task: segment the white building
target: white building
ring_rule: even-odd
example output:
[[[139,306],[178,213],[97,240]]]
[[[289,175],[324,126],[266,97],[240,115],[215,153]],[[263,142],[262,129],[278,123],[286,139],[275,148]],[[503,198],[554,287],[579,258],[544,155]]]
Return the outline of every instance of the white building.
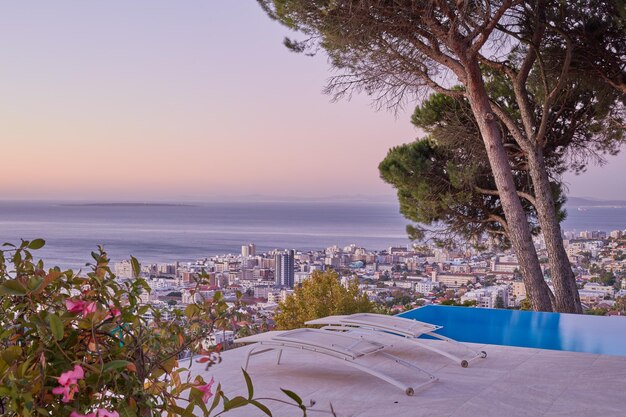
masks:
[[[518,262],[509,258],[497,258],[491,261],[491,270],[495,273],[501,272],[508,273],[512,273],[519,269],[520,267]]]
[[[469,291],[461,297],[461,302],[472,301],[476,301],[476,305],[479,307],[491,308],[495,308],[499,297],[502,301],[503,307],[509,307],[509,286],[505,285],[501,285],[499,286],[492,286]]]
[[[411,281],[403,280],[389,280],[391,281],[386,281],[384,282],[385,286],[390,287],[401,288],[406,289],[410,289],[413,287],[413,283]]]
[[[182,290],[182,304],[190,304],[195,302],[199,302],[210,299],[212,298],[215,292],[206,288],[201,288],[197,289],[186,289]]]
[[[151,292],[143,291],[139,296],[141,305],[142,304],[147,304],[157,300],[158,299],[157,295],[153,292]]]
[[[612,295],[614,294],[614,290],[613,286],[608,286],[602,285],[598,283],[593,282],[589,282],[584,285],[584,290],[587,291],[591,291],[599,293],[605,295]]]
[[[131,263],[127,260],[123,260],[125,261],[115,263],[114,270],[115,268],[115,275],[120,278],[133,278],[133,272]]]
[[[427,294],[432,292],[438,289],[440,284],[431,280],[429,280],[423,279],[425,280],[421,280],[415,281],[414,286],[414,291],[423,294]]]
[[[310,272],[294,272],[294,281],[295,285],[301,284],[303,282],[309,278],[310,278],[311,274]]]
[[[449,288],[457,288],[463,285],[470,283],[475,283],[477,280],[475,276],[470,274],[455,274],[442,272],[432,271],[432,281],[444,285]]]
[[[259,298],[263,298],[267,299],[269,294],[273,291],[273,286],[261,285],[257,285],[256,287],[255,285],[253,289],[254,293],[254,297]]]
[[[158,279],[152,279],[148,280],[148,283],[152,290],[166,290],[171,288],[172,286],[173,280],[163,279],[164,278],[160,278]]]

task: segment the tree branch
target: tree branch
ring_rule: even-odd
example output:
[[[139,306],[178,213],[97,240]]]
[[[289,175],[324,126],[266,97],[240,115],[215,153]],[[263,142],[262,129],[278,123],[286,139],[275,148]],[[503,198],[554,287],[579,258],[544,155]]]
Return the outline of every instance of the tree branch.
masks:
[[[494,112],[505,126],[510,133],[521,148],[523,150],[527,152],[531,150],[532,144],[516,124],[512,117],[503,110],[495,101],[491,100],[492,108]]]
[[[490,214],[488,218],[496,222],[500,223],[504,230],[504,232],[505,236],[509,237],[510,236],[509,232],[509,228],[507,223],[503,217],[494,214]]]
[[[500,7],[495,13],[493,17],[486,17],[485,21],[472,33],[468,37],[471,41],[477,34],[478,36],[477,41],[473,44],[467,53],[466,57],[472,58],[476,56],[489,37],[504,14],[509,8],[521,2],[518,0],[505,0]],[[486,9],[490,9],[490,5]],[[487,16],[486,12],[485,16]]]
[[[536,202],[535,197],[528,193],[520,191],[516,191],[518,196],[524,198],[534,206],[536,206]],[[478,192],[482,194],[489,195],[499,196],[500,194],[497,190],[493,190],[485,189],[477,186],[473,188]]]
[[[544,100],[540,125],[533,139],[538,144],[543,147],[545,143],[545,136],[550,112],[549,110],[557,95],[563,87],[567,79],[567,74],[570,68],[572,57],[573,44],[569,36],[566,40],[566,54],[559,78],[555,86],[549,93]]]

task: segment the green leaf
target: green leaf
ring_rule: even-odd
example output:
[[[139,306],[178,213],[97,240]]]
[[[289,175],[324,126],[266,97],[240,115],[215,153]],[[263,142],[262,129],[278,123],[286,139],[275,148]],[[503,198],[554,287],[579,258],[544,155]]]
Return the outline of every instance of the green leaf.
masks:
[[[30,291],[34,291],[40,287],[44,280],[44,279],[36,275],[32,275],[34,276],[30,276],[28,280],[27,287]]]
[[[0,293],[8,295],[17,295],[21,296],[26,295],[27,291],[21,283],[16,280],[9,280],[4,282],[0,288]]]
[[[281,388],[282,393],[283,392],[292,399],[300,406],[304,405],[303,404],[302,399],[296,394],[292,391],[285,389]]]
[[[104,372],[117,369],[126,367],[127,365],[131,363],[131,362],[124,360],[114,360],[105,364],[103,368],[103,372]]]
[[[11,346],[0,352],[0,357],[9,365],[11,365],[21,356],[22,352],[22,348],[18,346]]]
[[[42,248],[45,244],[45,240],[43,239],[35,239],[28,244],[28,248],[34,250],[36,250]]]
[[[227,411],[247,405],[249,402],[247,399],[241,396],[238,396],[233,398],[233,399],[226,402],[225,401],[224,407],[224,411]]]
[[[186,411],[186,409],[179,406],[175,404],[167,404],[168,410],[172,411],[178,414],[179,415],[184,415],[184,414]]]
[[[215,391],[214,399],[210,408],[209,409],[208,414],[209,414],[217,407],[219,403],[221,398],[224,398],[226,402],[226,400],[225,396],[223,396],[221,389],[221,384],[218,384],[218,385]]]
[[[254,395],[254,390],[252,382],[250,377],[248,373],[242,367],[242,370],[245,380],[247,386],[248,394],[248,399],[251,401]]]
[[[141,270],[140,264],[138,260],[134,257],[132,255],[130,259],[134,278],[138,278],[140,276]]]
[[[195,304],[189,304],[186,308],[184,312],[185,316],[188,318],[192,318],[200,313],[200,308]]]
[[[61,320],[58,315],[54,314],[49,314],[48,317],[51,331],[54,338],[58,341],[62,339],[64,335],[64,326]]]
[[[134,409],[126,402],[121,402],[123,403],[118,403],[117,410],[120,416],[121,417],[137,417],[137,415]]]
[[[267,415],[271,417],[272,417],[272,413],[271,412],[266,406],[259,402],[255,400],[250,400],[250,404],[254,405],[255,406],[265,413]]]
[[[180,417],[194,417],[194,410],[196,406],[196,404],[192,403],[190,403],[184,411],[183,414],[180,415]]]

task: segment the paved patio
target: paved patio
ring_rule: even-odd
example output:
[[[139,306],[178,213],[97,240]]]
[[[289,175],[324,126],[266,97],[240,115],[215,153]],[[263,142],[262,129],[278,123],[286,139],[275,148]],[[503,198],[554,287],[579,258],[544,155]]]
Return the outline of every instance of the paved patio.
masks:
[[[440,356],[398,339],[389,352],[416,364],[439,377],[438,381],[411,397],[407,396],[398,388],[353,368],[305,351],[284,351],[280,365],[276,366],[276,354],[271,352],[252,357],[248,370],[254,383],[256,397],[286,398],[280,391],[280,387],[289,389],[301,396],[307,405],[312,399],[316,404],[309,409],[309,416],[326,416],[330,402],[338,416],[400,416],[511,417],[521,416],[536,417],[626,416],[626,357],[612,356],[489,345],[468,345],[488,352],[488,358],[475,360],[465,369]],[[211,368],[204,376],[210,378],[211,374],[221,383],[228,396],[245,395],[246,389],[241,370],[247,347],[224,352],[222,363]],[[296,416],[301,414],[297,408],[279,403],[265,401],[275,416]],[[228,416],[252,416],[263,415],[252,407],[229,411]],[[408,382],[419,379],[416,375],[385,369],[388,373]],[[194,364],[192,371],[205,374],[202,364]]]

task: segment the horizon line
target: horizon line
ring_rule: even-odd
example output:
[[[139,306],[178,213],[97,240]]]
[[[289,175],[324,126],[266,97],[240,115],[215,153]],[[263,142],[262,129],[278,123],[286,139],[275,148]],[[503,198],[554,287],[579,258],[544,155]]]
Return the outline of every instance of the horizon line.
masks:
[[[74,204],[119,204],[138,205],[157,204],[180,205],[199,203],[276,203],[303,202],[357,202],[380,203],[398,203],[396,195],[378,194],[367,195],[363,194],[316,196],[312,197],[288,195],[284,196],[257,194],[243,194],[241,195],[225,195],[203,198],[187,196],[172,197],[130,198],[126,197],[110,198],[85,198],[77,197],[55,198],[0,198],[0,202],[8,203],[13,202],[69,203]],[[566,204],[570,203],[569,199],[585,200],[589,202],[600,203],[626,204],[626,199],[611,199],[583,196],[568,195]]]

